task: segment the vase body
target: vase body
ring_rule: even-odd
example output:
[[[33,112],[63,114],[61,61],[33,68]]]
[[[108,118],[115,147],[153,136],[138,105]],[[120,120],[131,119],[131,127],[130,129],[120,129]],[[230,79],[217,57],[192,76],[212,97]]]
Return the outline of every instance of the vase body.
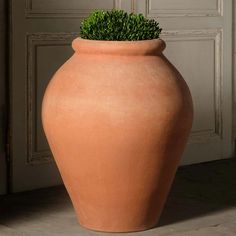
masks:
[[[43,125],[47,139],[67,190],[74,206],[80,225],[93,230],[112,232],[118,232],[139,231],[154,227],[157,223],[160,216],[168,194],[191,129],[193,114],[191,95],[185,82],[179,73],[164,56],[162,52],[166,44],[160,39],[133,42],[113,42],[86,40],[78,38],[73,41],[74,55],[57,71],[47,87],[43,101],[42,114]]]

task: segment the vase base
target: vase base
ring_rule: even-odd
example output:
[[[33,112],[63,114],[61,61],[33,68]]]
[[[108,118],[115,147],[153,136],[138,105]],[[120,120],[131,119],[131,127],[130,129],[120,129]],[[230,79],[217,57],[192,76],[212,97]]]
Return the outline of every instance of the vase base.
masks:
[[[114,233],[128,233],[144,231],[152,229],[156,227],[157,227],[157,223],[148,225],[140,226],[135,226],[137,227],[132,226],[130,227],[126,226],[122,227],[102,226],[97,226],[93,225],[83,224],[79,222],[80,226],[81,226],[86,229],[89,230],[97,232]]]

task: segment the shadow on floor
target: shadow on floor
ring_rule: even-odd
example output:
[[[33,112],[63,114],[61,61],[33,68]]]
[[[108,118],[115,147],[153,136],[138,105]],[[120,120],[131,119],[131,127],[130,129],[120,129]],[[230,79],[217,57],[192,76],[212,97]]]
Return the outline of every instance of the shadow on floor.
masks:
[[[166,206],[159,222],[158,226],[166,225],[212,213],[236,206],[236,159],[227,159],[229,160],[224,160],[188,166],[180,167],[178,171],[170,194]],[[48,217],[52,217],[60,211],[64,213],[68,212],[71,220],[76,221],[75,215],[69,198],[63,186],[62,186],[16,194],[1,197],[0,206],[0,224],[6,224],[8,225],[16,221],[22,222],[32,218],[35,219],[43,215]]]
[[[63,212],[69,211],[73,213],[72,205],[69,198],[64,186],[58,186],[56,187],[46,188],[27,192],[12,194],[1,197],[0,206],[0,224],[7,225],[20,221],[32,220],[38,218],[40,219],[43,216],[48,215],[49,217],[59,213],[60,211]]]
[[[181,167],[178,170],[164,210],[158,225],[161,226],[193,218],[198,217],[227,209],[232,208],[236,206],[236,157],[231,159],[223,160]]]

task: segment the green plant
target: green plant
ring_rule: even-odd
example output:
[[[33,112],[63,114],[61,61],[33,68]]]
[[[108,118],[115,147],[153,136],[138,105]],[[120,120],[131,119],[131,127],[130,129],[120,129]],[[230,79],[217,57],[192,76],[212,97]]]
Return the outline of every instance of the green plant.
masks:
[[[159,27],[159,23],[152,19],[147,19],[141,14],[132,14],[134,13],[129,14],[121,10],[116,10],[108,11],[98,10],[100,11],[95,11],[91,13],[87,19],[83,20],[80,29],[80,36],[85,39],[100,40],[128,41],[145,40],[159,38],[162,29]]]

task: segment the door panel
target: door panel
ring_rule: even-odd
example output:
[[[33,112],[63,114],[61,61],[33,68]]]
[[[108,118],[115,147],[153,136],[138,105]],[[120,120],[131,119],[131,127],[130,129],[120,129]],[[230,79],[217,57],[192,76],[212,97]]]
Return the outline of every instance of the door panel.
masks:
[[[42,97],[47,84],[55,71],[73,52],[70,45],[73,38],[77,37],[81,21],[93,9],[110,9],[115,8],[144,13],[148,18],[157,18],[164,30],[162,36],[168,44],[165,53],[181,72],[189,85],[193,96],[195,109],[194,123],[190,140],[182,163],[187,164],[230,157],[233,149],[232,140],[232,114],[231,107],[232,101],[231,82],[232,70],[231,50],[232,0],[157,0],[130,0],[93,0],[89,1],[75,0],[12,0],[12,9],[11,54],[12,60],[11,71],[11,184],[13,192],[45,187],[60,184],[61,180],[47,144],[41,124],[41,109]]]
[[[220,0],[148,0],[147,2],[146,0],[146,5],[147,11],[149,16],[157,17],[170,16],[217,16],[221,15],[222,5],[222,1]]]
[[[28,162],[32,164],[38,162],[42,163],[44,161],[46,162],[51,161],[51,155],[42,126],[41,117],[41,108],[43,95],[50,79],[54,73],[73,53],[72,49],[70,45],[72,38],[76,37],[77,33],[52,33],[54,34],[46,33],[36,33],[32,34],[27,34],[27,49],[28,53],[27,58],[27,103],[27,136]]]
[[[70,1],[62,0],[26,0],[26,14],[27,18],[37,17],[38,18],[46,18],[50,17],[65,18],[79,18],[87,16],[92,10],[99,9],[103,9],[110,10],[116,7],[116,9],[119,5],[123,5],[122,4],[120,0],[92,0],[88,1],[78,0],[68,0]]]

